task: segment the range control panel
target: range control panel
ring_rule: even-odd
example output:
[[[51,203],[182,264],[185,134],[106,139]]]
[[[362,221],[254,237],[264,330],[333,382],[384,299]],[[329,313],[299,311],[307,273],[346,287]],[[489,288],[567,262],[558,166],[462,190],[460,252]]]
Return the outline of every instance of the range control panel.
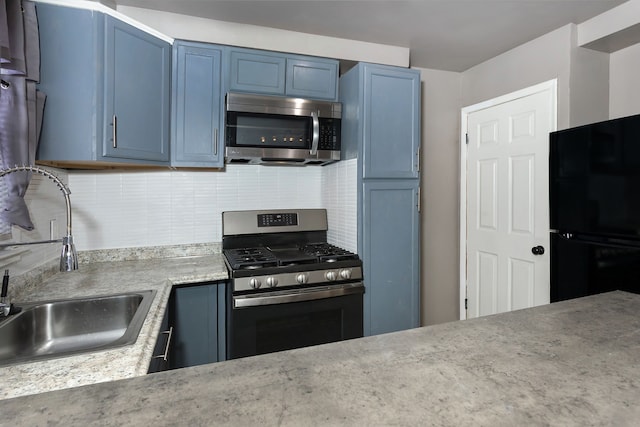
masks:
[[[223,237],[228,237],[255,234],[266,234],[298,232],[327,231],[328,226],[326,209],[275,209],[273,210],[258,210],[230,211],[222,212],[222,227]],[[226,245],[225,250],[231,247]]]
[[[294,226],[298,225],[298,218],[297,213],[270,213],[266,214],[257,214],[258,223],[258,227],[273,227],[290,226]]]

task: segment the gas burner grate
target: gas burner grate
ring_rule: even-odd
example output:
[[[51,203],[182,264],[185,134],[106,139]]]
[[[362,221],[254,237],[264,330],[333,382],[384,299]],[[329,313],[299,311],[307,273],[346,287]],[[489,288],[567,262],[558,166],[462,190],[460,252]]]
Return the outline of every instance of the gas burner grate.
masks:
[[[316,243],[307,245],[302,248],[303,252],[316,256],[319,262],[334,262],[342,260],[358,259],[358,255],[328,243]]]
[[[224,253],[232,268],[235,269],[255,269],[276,266],[278,262],[275,256],[265,248],[259,247],[255,248],[251,248],[229,249],[225,250]]]

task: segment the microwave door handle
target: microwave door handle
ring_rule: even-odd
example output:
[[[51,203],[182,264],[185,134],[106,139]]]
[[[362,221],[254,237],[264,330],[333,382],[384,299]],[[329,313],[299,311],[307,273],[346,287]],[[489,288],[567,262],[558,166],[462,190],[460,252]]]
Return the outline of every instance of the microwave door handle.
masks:
[[[319,139],[319,123],[318,114],[315,112],[311,112],[311,116],[313,123],[312,145],[311,148],[310,153],[311,155],[315,155],[317,154]]]

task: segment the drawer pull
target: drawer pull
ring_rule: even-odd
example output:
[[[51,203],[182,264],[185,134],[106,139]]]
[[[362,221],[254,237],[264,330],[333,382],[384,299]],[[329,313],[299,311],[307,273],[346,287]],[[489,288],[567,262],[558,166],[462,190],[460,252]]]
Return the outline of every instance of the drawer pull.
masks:
[[[161,332],[163,333],[161,334],[166,334],[168,335],[166,344],[165,349],[163,354],[151,357],[154,359],[161,359],[166,362],[167,360],[170,344],[172,337],[173,328],[172,325],[168,331]]]

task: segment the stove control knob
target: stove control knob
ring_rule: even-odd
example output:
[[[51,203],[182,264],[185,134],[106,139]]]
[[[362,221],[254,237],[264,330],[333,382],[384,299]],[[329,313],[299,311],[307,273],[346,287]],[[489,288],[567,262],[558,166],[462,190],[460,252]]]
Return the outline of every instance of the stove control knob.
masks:
[[[341,270],[340,271],[340,277],[345,280],[347,280],[351,278],[352,274],[352,270],[350,269],[343,269]]]
[[[296,279],[297,283],[302,284],[304,284],[308,282],[308,275],[305,273],[299,273],[296,277]]]
[[[259,279],[255,278],[251,278],[249,281],[249,286],[254,289],[256,289],[260,288],[261,284],[261,282]]]
[[[271,276],[266,278],[266,284],[270,287],[276,287],[278,283],[278,282],[277,278]]]
[[[337,280],[338,276],[338,273],[335,271],[327,271],[325,274],[325,278],[329,281],[333,281]]]

